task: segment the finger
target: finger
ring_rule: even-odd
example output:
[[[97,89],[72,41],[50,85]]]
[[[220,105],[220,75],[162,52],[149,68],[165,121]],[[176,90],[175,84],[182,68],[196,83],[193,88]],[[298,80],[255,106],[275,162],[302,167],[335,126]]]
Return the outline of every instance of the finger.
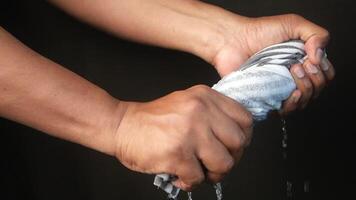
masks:
[[[320,65],[325,54],[323,50],[327,43],[329,38],[328,33],[324,33],[328,35],[320,36],[317,35],[313,36],[307,40],[306,39],[305,46],[305,50],[311,63],[315,65]]]
[[[242,106],[239,103],[232,99],[214,90],[210,93],[215,106],[219,107],[224,113],[235,121],[245,133],[252,132],[252,127],[253,121],[251,113]]]
[[[320,93],[325,86],[326,82],[324,75],[324,74],[320,69],[320,67],[313,64],[308,60],[306,60],[303,65],[303,66],[309,77],[313,85],[313,97],[316,98]]]
[[[313,87],[311,82],[305,72],[304,69],[301,64],[295,64],[297,65],[293,65],[291,69],[292,75],[295,81],[297,87],[301,92],[301,96],[299,100],[298,107],[304,108],[306,106],[310,99],[313,93]]]
[[[217,139],[228,149],[231,154],[233,154],[240,150],[241,148],[245,147],[247,140],[251,137],[251,133],[244,133],[237,123],[231,118],[221,111],[221,109],[215,106],[211,107],[215,110],[212,110],[213,114],[213,119],[212,117],[210,122],[211,128]]]
[[[221,108],[221,110],[237,122],[238,122],[240,126],[246,127],[251,126],[252,122],[252,120],[251,113],[248,111],[234,100],[228,97],[209,87],[202,85],[192,86],[191,91],[193,91],[193,95],[197,95],[199,98],[204,97],[206,103],[210,103],[212,102],[214,106]]]
[[[281,115],[286,115],[293,111],[297,109],[299,102],[300,99],[302,95],[302,92],[300,90],[296,89],[287,100],[283,102],[283,104],[282,108],[283,108],[280,112]]]
[[[173,182],[174,185],[179,188],[186,191],[191,191],[194,187],[198,185],[202,182],[204,181],[205,177],[201,164],[195,156],[192,156],[187,159],[181,160],[179,162],[179,167],[175,172],[171,172],[171,174],[174,174],[179,178]]]
[[[288,32],[291,38],[299,38],[305,41],[305,50],[311,62],[315,65],[319,65],[324,54],[323,49],[327,44],[330,38],[329,33],[327,30],[313,23],[298,15],[289,15],[286,18],[285,23],[288,28]]]
[[[230,171],[234,164],[234,159],[222,143],[217,139],[213,133],[209,134],[205,134],[205,137],[201,137],[200,140],[200,145],[197,150],[197,156],[200,160],[206,169],[207,173],[222,174],[222,175],[227,173]]]
[[[241,149],[232,155],[234,159],[235,163],[235,164],[239,163],[243,155],[244,151],[244,149]]]
[[[222,181],[221,180],[227,175],[225,174],[220,174],[212,172],[208,172],[206,175],[208,180],[213,183],[217,183]]]
[[[335,70],[333,65],[332,64],[327,58],[323,58],[321,64],[321,68],[325,76],[327,81],[330,81],[334,79],[335,75]]]
[[[287,32],[289,38],[300,39],[305,42],[305,50],[309,58],[314,65],[319,65],[324,54],[322,49],[326,46],[330,38],[329,33],[327,30],[298,15],[292,14],[287,15],[282,15],[282,20],[284,27]]]
[[[227,174],[222,174],[211,172],[207,172],[206,175],[207,178],[210,182],[215,183],[221,182],[222,180]],[[241,159],[244,151],[242,150],[238,152],[234,155],[235,163],[238,163]]]

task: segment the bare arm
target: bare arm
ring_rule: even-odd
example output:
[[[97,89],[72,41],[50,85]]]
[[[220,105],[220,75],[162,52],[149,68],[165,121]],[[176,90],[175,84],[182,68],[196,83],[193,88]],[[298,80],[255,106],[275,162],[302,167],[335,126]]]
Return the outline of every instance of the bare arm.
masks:
[[[183,51],[194,54],[198,56],[214,66],[221,76],[225,75],[235,70],[252,55],[264,47],[291,39],[300,39],[306,41],[306,50],[309,60],[302,66],[293,66],[291,70],[298,88],[284,104],[284,112],[289,112],[298,108],[304,108],[311,98],[317,96],[328,82],[334,78],[334,68],[330,62],[321,63],[322,49],[327,45],[329,36],[326,30],[299,16],[294,14],[256,18],[247,18],[210,4],[195,0],[132,0],[128,1],[122,0],[49,0],[52,2],[80,19],[121,37],[140,42]]]
[[[79,0],[75,1],[69,0],[49,0],[70,14],[75,16],[84,21],[101,28],[121,37],[140,42],[193,53],[206,59],[211,59],[216,42],[220,42],[222,36],[219,29],[220,24],[215,21],[226,19],[222,16],[215,19],[211,18],[212,16],[224,15],[228,15],[223,9],[194,0],[131,0],[127,1],[123,0]],[[206,60],[210,62],[213,60]]]
[[[16,121],[60,138],[71,141],[116,157],[128,168],[137,171],[147,173],[163,173],[176,174],[179,178],[175,185],[187,190],[204,180],[205,176],[212,181],[219,181],[241,157],[244,146],[251,134],[252,116],[240,105],[228,98],[205,86],[198,86],[171,94],[151,102],[144,103],[126,102],[117,100],[101,89],[72,72],[32,51],[0,27],[0,116]],[[204,175],[202,164],[209,172]]]
[[[116,111],[119,102],[104,91],[86,80],[36,53],[21,43],[0,27],[0,116],[22,123],[60,138],[72,141],[111,155],[115,155],[114,131],[120,119],[120,115]]]
[[[53,135],[117,157],[124,165],[133,170],[148,173],[165,173],[176,174],[179,178],[175,185],[188,190],[206,178],[218,182],[241,157],[243,149],[251,134],[252,129],[251,116],[241,105],[205,86],[198,86],[171,94],[151,102],[144,103],[122,102],[112,97],[103,90],[75,74],[30,50],[4,30],[0,28],[0,116],[19,122]],[[299,86],[303,93],[299,105],[305,105],[313,90],[320,90],[325,83],[325,76],[328,81],[333,78],[334,72],[330,62],[323,66],[320,60],[321,55],[318,50],[327,44],[328,34],[325,30],[299,16],[289,15],[252,19],[243,17],[214,6],[191,0],[132,0],[128,1],[108,0],[51,0],[68,12],[83,20],[105,29],[112,33],[132,40],[193,53],[215,66],[220,74],[224,75],[234,70],[251,55],[263,47],[290,39],[303,39],[306,43],[306,50],[310,59],[307,63],[315,64],[318,70],[306,75],[298,76],[300,84],[310,80],[315,88]],[[295,101],[290,108],[295,108]],[[326,69],[321,72],[320,67]],[[203,168],[208,169],[205,174]]]

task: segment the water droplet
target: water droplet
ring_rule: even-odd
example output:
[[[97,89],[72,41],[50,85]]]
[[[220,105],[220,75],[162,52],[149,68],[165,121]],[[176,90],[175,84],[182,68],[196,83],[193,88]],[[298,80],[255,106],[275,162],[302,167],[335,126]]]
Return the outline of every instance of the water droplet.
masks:
[[[286,149],[288,145],[287,143],[288,139],[287,129],[286,120],[283,118],[281,119],[282,123],[282,147],[284,150],[285,152],[286,150]],[[284,157],[286,157],[285,155]]]
[[[293,199],[293,184],[290,180],[289,182],[288,171],[288,166],[287,157],[288,153],[287,149],[288,145],[288,139],[287,124],[285,119],[283,118],[281,119],[282,125],[282,155],[285,162],[286,174],[286,195],[287,199]]]
[[[188,198],[188,200],[192,200],[192,192],[187,192]]]
[[[287,198],[292,198],[293,197],[293,193],[292,188],[293,190],[293,186],[292,182],[288,181],[287,180],[286,190],[287,188],[287,192],[286,195],[287,193]]]
[[[310,191],[310,182],[311,181],[307,180],[305,181],[304,182],[304,192],[307,193]]]
[[[221,183],[216,183],[214,186],[217,198],[217,200],[222,200],[223,196],[222,191],[222,187]]]

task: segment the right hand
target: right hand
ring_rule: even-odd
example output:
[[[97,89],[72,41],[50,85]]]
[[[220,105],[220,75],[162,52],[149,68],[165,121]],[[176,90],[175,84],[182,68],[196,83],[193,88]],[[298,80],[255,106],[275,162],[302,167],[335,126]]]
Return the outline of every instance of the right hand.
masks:
[[[224,76],[236,70],[251,56],[266,47],[293,39],[299,39],[305,41],[305,51],[308,58],[303,65],[292,65],[291,72],[296,84],[297,88],[283,104],[281,114],[287,114],[297,109],[303,109],[312,98],[316,98],[327,84],[328,82],[332,81],[335,75],[335,70],[332,64],[328,59],[324,59],[323,50],[329,42],[329,32],[323,28],[298,15],[292,14],[254,18],[247,18],[232,13],[225,15],[223,10],[218,17],[209,17],[220,23],[219,27],[221,36],[216,38],[211,46],[213,50],[209,57],[199,56],[214,65],[221,76]],[[206,52],[205,46],[200,52]]]
[[[252,135],[252,119],[251,114],[235,101],[217,92],[206,86],[195,86],[186,90],[175,92],[152,102],[144,103],[121,102],[127,108],[116,133],[116,155],[120,162],[130,169],[139,172],[156,174],[165,173],[175,175],[179,178],[174,183],[177,187],[188,191],[201,182],[206,178],[213,182],[219,182],[223,177],[241,157],[244,148]]]

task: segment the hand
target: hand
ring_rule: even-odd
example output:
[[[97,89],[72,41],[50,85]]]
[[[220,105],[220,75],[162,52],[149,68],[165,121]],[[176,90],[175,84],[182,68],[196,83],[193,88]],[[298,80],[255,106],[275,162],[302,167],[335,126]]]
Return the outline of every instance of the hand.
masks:
[[[258,18],[249,18],[238,15],[213,5],[201,1],[183,0],[172,0],[168,1],[162,0],[147,1],[143,0],[127,1],[111,1],[103,4],[101,0],[79,0],[75,1],[67,0],[50,0],[54,3],[73,15],[78,17],[85,21],[95,25],[121,37],[148,44],[185,51],[196,55],[215,66],[220,75],[223,76],[235,70],[253,54],[265,47],[291,39],[300,39],[306,42],[306,51],[311,62],[316,67],[308,67],[307,74],[301,80],[297,79],[298,88],[284,104],[284,111],[290,111],[298,107],[303,108],[312,96],[317,96],[324,85],[334,77],[334,70],[330,62],[325,61],[326,65],[321,64],[322,49],[327,45],[329,36],[328,32],[322,28],[297,15],[293,14]],[[314,74],[316,69],[329,69]],[[293,69],[294,77],[299,77],[302,73],[296,74]]]
[[[117,147],[116,156],[128,169],[146,173],[168,173],[178,177],[174,184],[184,190],[190,190],[206,178],[213,182],[220,181],[223,177],[241,157],[244,148],[252,134],[252,118],[249,112],[233,100],[205,86],[196,86],[183,91],[175,92],[157,100],[147,103],[141,103],[123,102],[126,111],[118,129],[116,135]]]
[[[284,103],[282,113],[285,114],[298,108],[304,108],[312,97],[317,97],[326,84],[334,78],[335,72],[333,66],[328,59],[323,59],[323,53],[322,49],[327,45],[329,37],[329,33],[324,29],[316,25],[297,15],[293,14],[258,18],[246,18],[233,14],[229,16],[224,15],[225,20],[219,20],[222,35],[221,39],[216,41],[215,53],[212,58],[205,58],[214,65],[221,76],[223,76],[235,70],[252,55],[267,46],[292,39],[302,39],[305,43],[305,49],[309,59],[302,65],[295,65],[290,69],[298,87]]]
[[[327,84],[330,81],[334,78],[335,74],[334,68],[330,61],[326,58],[323,58],[320,65],[315,65],[308,59],[302,64],[297,64],[292,66],[291,70],[298,89],[294,91],[290,97],[283,103],[283,109],[279,112],[283,115],[287,114],[297,108],[305,108],[309,101],[318,97],[322,90]]]

